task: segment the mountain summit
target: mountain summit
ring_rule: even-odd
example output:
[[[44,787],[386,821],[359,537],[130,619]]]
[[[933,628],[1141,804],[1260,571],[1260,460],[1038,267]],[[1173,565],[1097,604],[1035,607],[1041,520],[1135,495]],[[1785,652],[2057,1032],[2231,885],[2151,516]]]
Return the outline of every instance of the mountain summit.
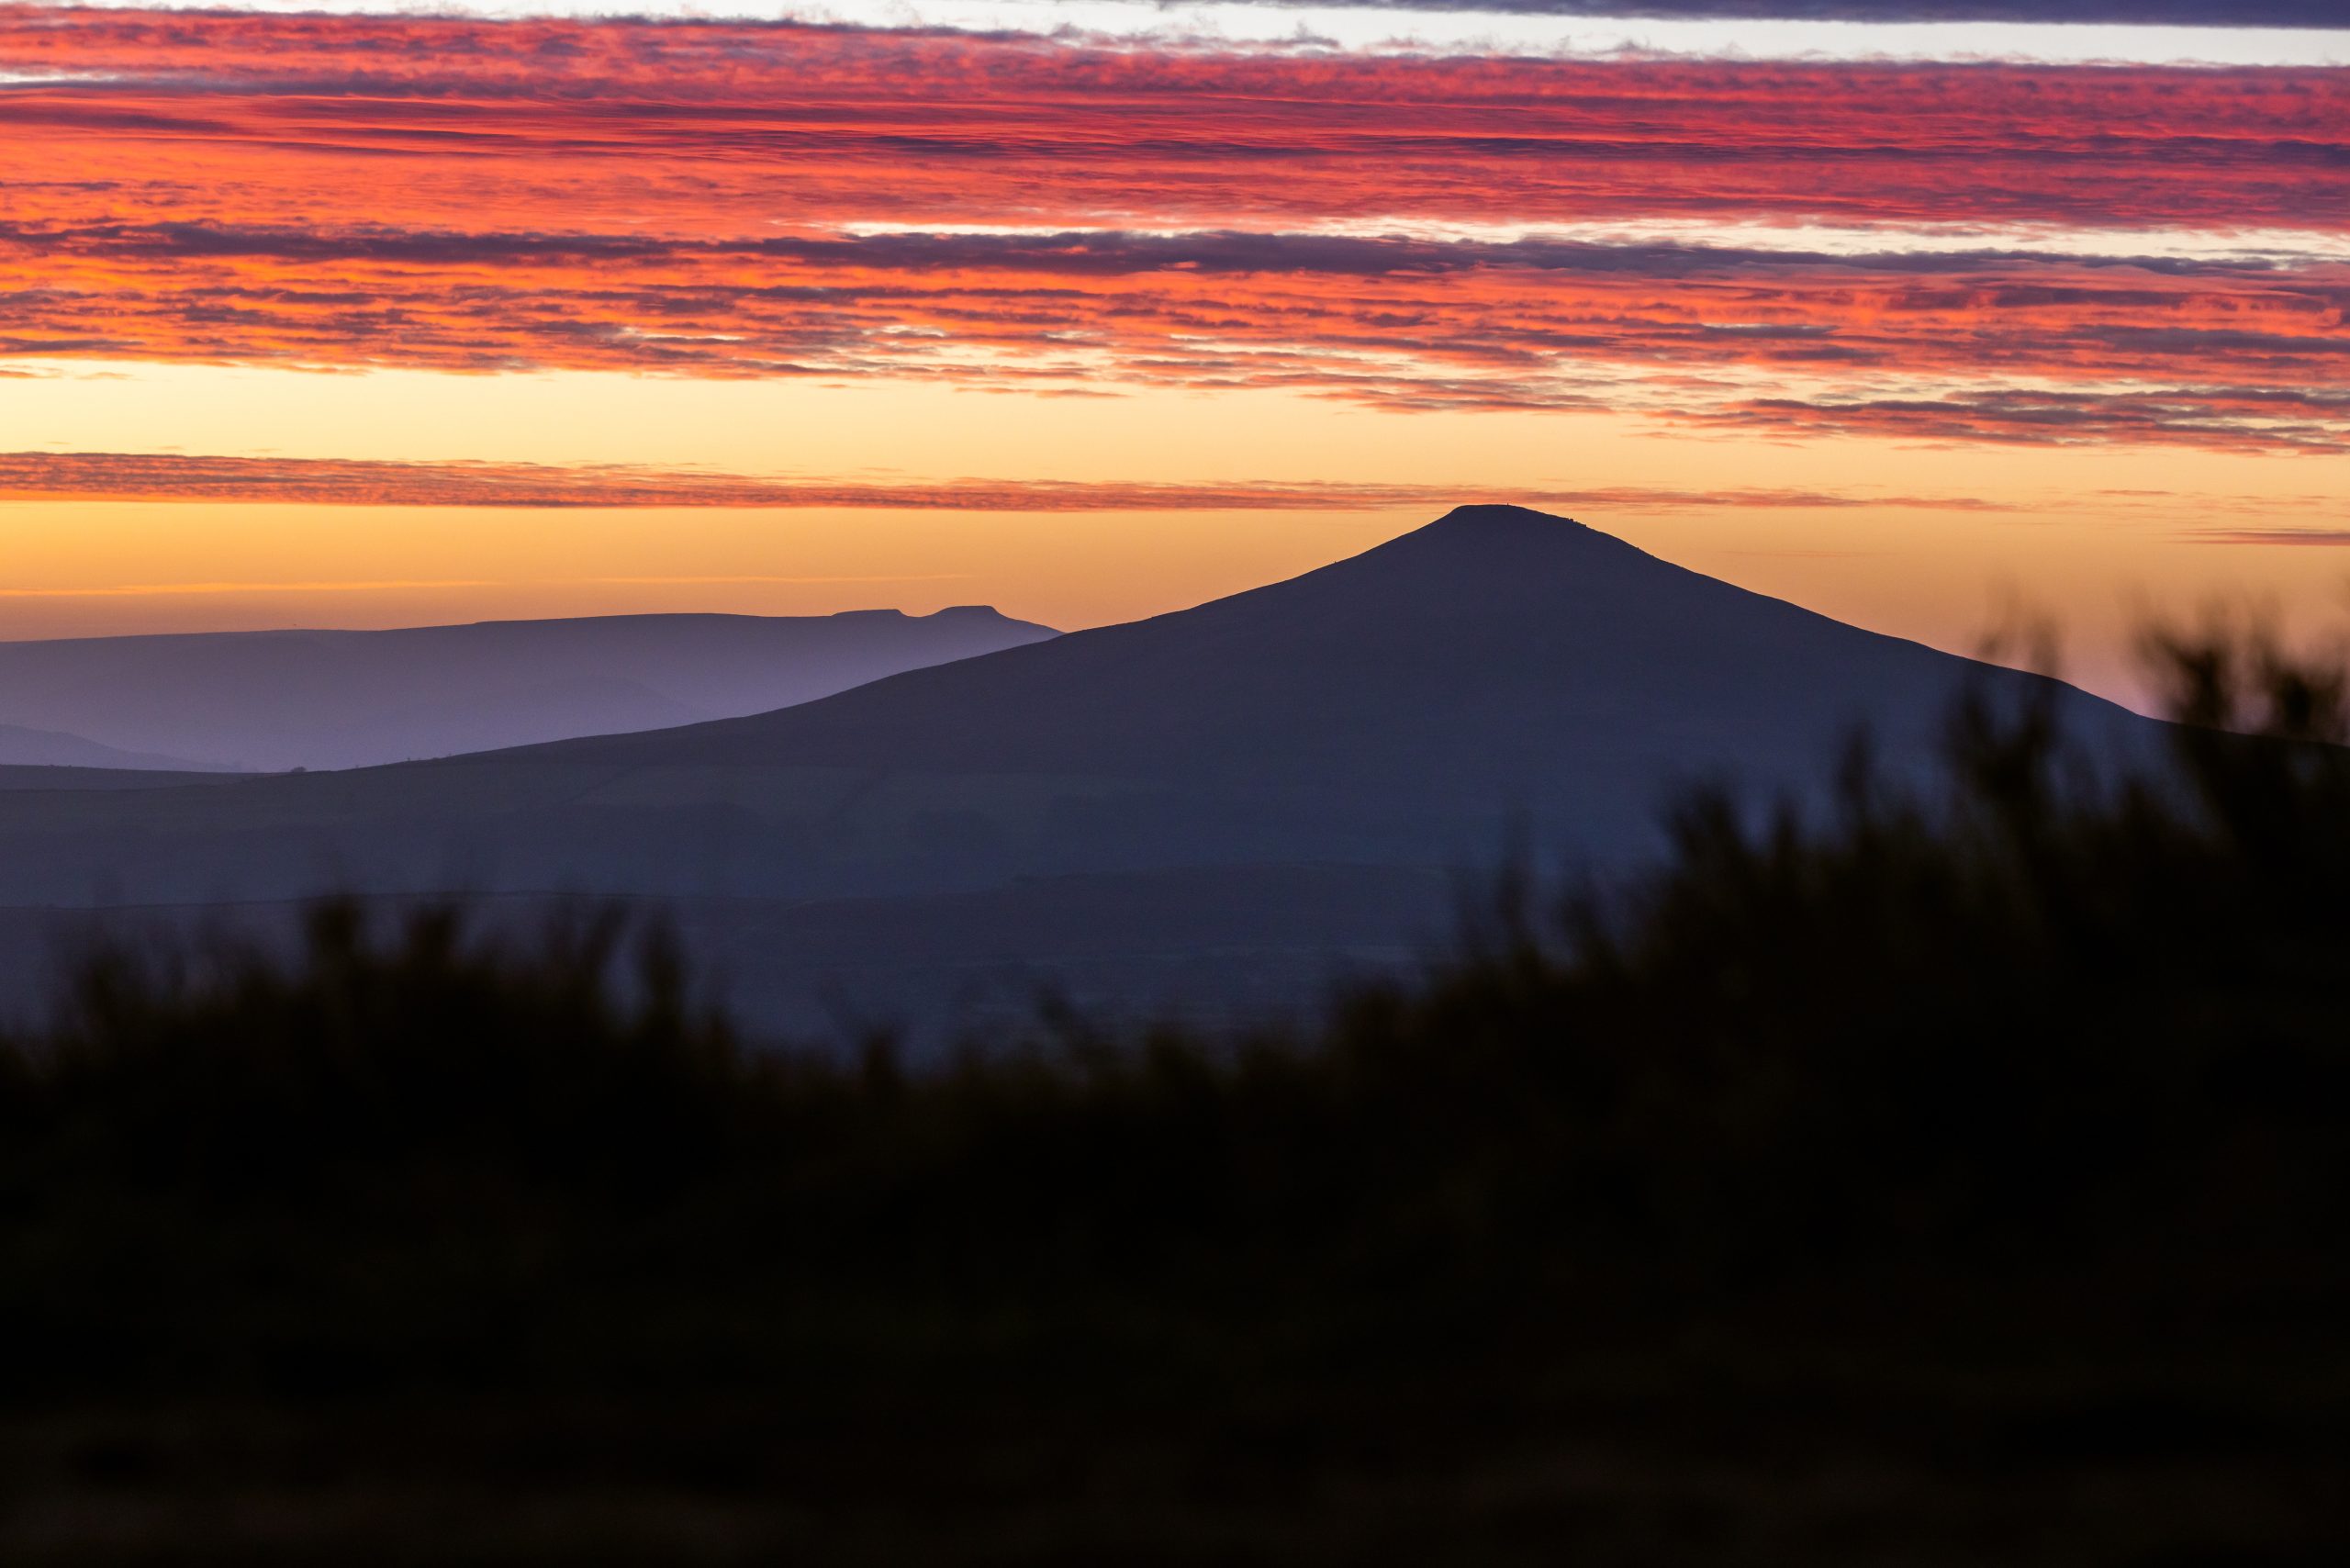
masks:
[[[1928,745],[1953,693],[1969,678],[2008,683],[2037,680],[1851,626],[1678,566],[1572,521],[1515,506],[1464,506],[1406,535],[1302,577],[1173,613],[907,674],[782,711],[639,736],[575,742],[527,755],[632,764],[831,767],[937,774],[1065,775],[1299,800],[1325,825],[1341,818],[1492,823],[1496,813],[1532,813],[1571,842],[1636,832],[1652,819],[1662,789],[1695,776],[1730,776],[1774,787],[1816,778],[1853,725],[1872,724],[1897,754]]]

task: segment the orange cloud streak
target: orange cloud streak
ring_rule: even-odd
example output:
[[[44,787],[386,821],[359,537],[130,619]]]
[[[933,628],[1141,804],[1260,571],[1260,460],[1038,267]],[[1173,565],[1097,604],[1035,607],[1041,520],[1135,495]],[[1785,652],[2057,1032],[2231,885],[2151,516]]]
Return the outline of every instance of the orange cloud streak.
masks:
[[[1666,247],[1450,243],[1288,236],[881,236],[861,240],[676,243],[599,237],[240,231],[113,223],[76,231],[0,231],[0,288],[13,297],[0,351],[20,355],[390,365],[454,370],[554,367],[726,375],[926,374],[994,386],[1117,380],[1208,387],[1290,386],[1400,407],[1611,407],[1681,418],[1851,424],[1864,416],[1802,411],[1739,392],[1737,372],[1874,382],[1881,416],[1890,377],[1964,383],[1988,376],[2076,384],[2059,398],[2091,396],[2090,383],[2187,384],[2194,418],[2155,420],[2116,413],[2102,427],[2218,445],[2329,449],[2343,444],[2350,265],[2109,263],[2030,256],[1833,258]]]
[[[199,456],[180,454],[0,453],[0,500],[221,501],[375,507],[816,509],[1047,512],[1114,511],[1360,511],[1494,501],[1647,510],[1691,508],[2005,510],[1975,498],[1881,496],[1756,487],[1714,490],[1627,487],[1563,491],[1324,482],[1179,483],[963,480],[899,483],[771,477],[616,465],[565,466],[518,463],[420,462]]]
[[[1403,408],[1600,408],[1796,433],[1874,432],[1937,440],[2136,442],[2322,452],[2350,446],[2350,265],[2326,255],[2210,261],[2039,253],[1808,255],[1729,246],[1438,240],[1373,232],[1455,220],[1538,226],[1651,218],[1899,225],[1923,221],[2350,231],[2350,72],[1338,56],[1301,51],[1081,47],[1027,38],[734,23],[95,12],[0,6],[0,159],[12,173],[0,229],[0,356],[761,375],[926,375],[990,386],[1282,386]]]
[[[433,229],[485,212],[687,236],[861,217],[924,223],[1179,221],[1186,227],[1264,226],[1344,216],[1576,220],[1651,215],[1764,213],[1876,222],[1953,218],[2349,227],[2350,85],[2344,72],[1398,57],[1073,46],[1044,39],[768,24],[62,11],[0,6],[0,68],[38,79],[0,92],[0,130],[50,170],[19,213],[67,217],[91,166],[154,217],[246,223],[258,212],[320,212],[322,191],[364,190],[371,220]]]

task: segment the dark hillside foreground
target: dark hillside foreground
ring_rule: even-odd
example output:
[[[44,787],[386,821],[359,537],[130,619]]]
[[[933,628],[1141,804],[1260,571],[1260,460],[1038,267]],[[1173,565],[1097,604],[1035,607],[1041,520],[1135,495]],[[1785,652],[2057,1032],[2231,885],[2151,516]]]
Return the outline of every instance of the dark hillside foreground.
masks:
[[[1785,1564],[2319,1565],[2350,1551],[2350,769],[2340,688],[2243,649],[2181,648],[2173,752],[2125,788],[2068,767],[2053,688],[2007,688],[1954,716],[1951,790],[1930,809],[1850,759],[1835,820],[1753,830],[1718,801],[1679,810],[1669,862],[1638,888],[1558,910],[1516,896],[1420,980],[1344,998],[1321,1025],[1283,1037],[1100,1039],[1066,1019],[938,1070],[749,1048],[703,1014],[665,945],[587,918],[528,948],[478,940],[447,910],[379,931],[347,905],[317,909],[298,961],[205,950],[96,959],[81,973],[72,1022],[0,1056],[0,1556],[10,1563]]]

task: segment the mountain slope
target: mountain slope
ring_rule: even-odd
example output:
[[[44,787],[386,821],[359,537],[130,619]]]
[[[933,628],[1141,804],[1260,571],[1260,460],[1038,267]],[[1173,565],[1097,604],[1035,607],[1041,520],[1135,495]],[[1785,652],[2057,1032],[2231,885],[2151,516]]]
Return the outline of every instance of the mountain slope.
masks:
[[[1576,523],[1514,508],[1478,507],[1302,577],[1141,622],[1091,631],[892,678],[823,700],[749,718],[326,776],[249,780],[224,790],[149,792],[137,801],[28,801],[0,814],[0,836],[23,842],[17,865],[0,861],[0,898],[53,886],[39,868],[135,829],[139,854],[114,853],[116,886],[153,888],[155,897],[274,896],[327,879],[403,889],[431,885],[801,897],[979,888],[1018,876],[1311,861],[1440,867],[1488,859],[1515,827],[1541,848],[1611,859],[1650,844],[1663,792],[1694,778],[1725,776],[1764,790],[1818,785],[1852,725],[1870,722],[1897,767],[1930,756],[1949,700],[1967,680],[2060,692],[2078,722],[2120,737],[2152,726],[2068,689],[1863,631],[1675,566]]]
[[[1950,700],[1970,683],[2055,699],[2075,730],[2106,748],[2146,745],[2159,726],[2068,688],[1860,630],[1672,566],[1576,523],[1514,509],[1470,508],[1348,562],[1195,609],[910,672],[818,700],[746,718],[347,772],[248,778],[208,789],[0,794],[0,905],[265,902],[323,890],[617,893],[681,900],[695,950],[733,976],[757,1025],[845,1012],[928,1027],[1023,1001],[1035,980],[1055,978],[1094,1005],[1231,1007],[1309,999],[1330,961],[1394,965],[1447,928],[1446,872],[1487,866],[1513,842],[1541,858],[1617,866],[1657,846],[1660,808],[1675,784],[1722,778],[1756,790],[1819,791],[1852,726],[1867,722],[1890,768],[1921,772],[1934,756]]]
[[[1873,724],[1897,762],[1930,748],[1950,697],[1969,678],[2020,689],[2040,680],[1865,631],[1667,563],[1581,524],[1516,507],[1465,507],[1417,532],[1305,576],[1173,614],[904,676],[787,711],[654,735],[582,740],[515,756],[629,767],[823,767],[936,774],[1053,775],[1135,781],[1188,790],[1305,797],[1315,812],[1561,813],[1588,828],[1624,811],[1646,821],[1664,787],[1704,775],[1787,787],[1818,779],[1852,726]],[[2141,722],[2070,689],[2055,689],[2083,723],[2127,732]]]
[[[979,607],[961,607],[918,618],[886,610],[798,619],[722,615],[653,615],[500,622],[386,631],[209,633],[0,644],[0,723],[65,730],[129,750],[163,752],[255,770],[350,767],[522,745],[568,736],[649,729],[785,707],[906,670],[1047,638],[1053,633]]]

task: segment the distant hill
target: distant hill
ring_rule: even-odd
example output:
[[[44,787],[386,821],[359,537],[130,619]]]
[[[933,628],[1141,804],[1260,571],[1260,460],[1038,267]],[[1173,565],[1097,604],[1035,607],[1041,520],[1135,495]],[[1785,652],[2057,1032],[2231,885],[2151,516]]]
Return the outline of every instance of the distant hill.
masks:
[[[22,767],[204,772],[215,770],[182,758],[119,749],[71,734],[0,722],[0,768]]]
[[[1393,964],[1446,926],[1445,871],[1488,866],[1513,842],[1542,858],[1617,866],[1657,846],[1660,808],[1673,787],[1707,778],[1818,796],[1851,729],[1868,723],[1889,768],[1916,774],[1935,755],[1951,699],[1968,684],[2053,698],[2092,742],[2127,747],[2154,735],[2154,722],[2057,684],[1862,630],[1674,566],[1575,522],[1515,508],[1473,506],[1348,561],[1194,609],[911,672],[779,711],[644,734],[591,738],[400,767],[125,795],[0,795],[0,904],[269,900],[339,886],[367,890],[599,891],[687,899],[697,940],[757,995],[764,1017],[804,1019],[820,991],[863,1015],[997,1003],[974,990],[1079,972],[1089,1001],[1223,1001],[1312,990],[1321,957]]]
[[[168,635],[0,644],[0,723],[71,732],[111,747],[199,761],[90,761],[89,766],[335,769],[460,754],[568,737],[652,729],[790,706],[906,670],[1050,638],[1050,629],[1009,619],[986,607],[958,607],[919,618],[882,610],[800,619],[723,615],[651,615],[497,622],[375,632],[308,631]],[[0,762],[83,760],[14,754],[8,730],[0,729]]]

